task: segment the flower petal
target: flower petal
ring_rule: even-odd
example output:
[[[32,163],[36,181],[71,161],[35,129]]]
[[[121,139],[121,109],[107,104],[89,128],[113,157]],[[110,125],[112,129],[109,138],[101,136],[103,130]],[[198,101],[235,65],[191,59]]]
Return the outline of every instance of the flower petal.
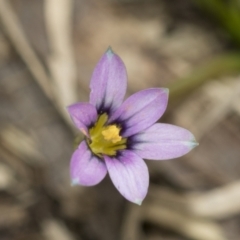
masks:
[[[132,147],[133,151],[141,157],[145,159],[159,160],[163,160],[175,158],[179,157],[187,153],[196,146],[199,144],[195,140],[193,134],[187,130],[183,128],[168,124],[163,124],[157,123],[152,126],[146,130],[132,137],[130,141],[132,143]]]
[[[113,183],[118,190],[124,197],[130,201],[140,205],[142,201],[146,196],[149,184],[149,176],[147,167],[145,162],[137,155],[133,152],[126,150],[121,152],[119,156],[114,158],[111,158],[107,156],[104,156],[105,161],[108,171]]]
[[[90,86],[91,90],[90,97],[90,102],[96,107],[98,111],[106,111],[110,113],[116,109],[122,102],[124,98],[126,92],[127,82],[127,75],[125,66],[120,57],[113,52],[110,47],[102,57],[95,68],[92,76]]]
[[[98,116],[97,113],[96,108],[92,105],[88,103],[80,102],[81,103],[76,103],[71,105],[67,108],[70,115],[73,121],[77,128],[79,128],[87,137],[88,135],[88,130],[89,126],[93,125],[96,121]]]
[[[123,132],[120,134],[124,137],[128,137],[137,133],[149,127],[154,123],[162,116],[166,109],[168,100],[168,89],[162,88],[153,88],[149,89],[143,90],[134,94],[124,101],[124,102],[116,112],[110,117],[109,122],[118,122],[123,124]]]
[[[77,150],[73,153],[71,160],[70,167],[70,173],[73,185],[93,186],[101,182],[106,175],[107,171],[105,163],[101,160],[94,156],[88,148],[86,141],[82,141],[79,146]]]

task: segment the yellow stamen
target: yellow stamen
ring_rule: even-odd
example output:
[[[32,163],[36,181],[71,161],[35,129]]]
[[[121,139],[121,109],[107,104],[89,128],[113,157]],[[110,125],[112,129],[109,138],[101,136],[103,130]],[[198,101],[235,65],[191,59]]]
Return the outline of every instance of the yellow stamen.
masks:
[[[89,146],[93,153],[100,157],[104,154],[105,155],[112,156],[116,155],[117,151],[120,150],[126,149],[127,139],[120,136],[120,132],[121,128],[119,126],[115,125],[106,125],[107,123],[108,117],[106,113],[100,115],[95,125],[90,129],[89,130],[89,134],[90,138],[87,141]]]
[[[122,137],[120,136],[119,135],[120,129],[115,125],[111,125],[107,127],[106,128],[106,129],[102,131],[102,135],[103,135],[105,140],[112,141],[113,143],[117,143],[117,142],[121,141]]]

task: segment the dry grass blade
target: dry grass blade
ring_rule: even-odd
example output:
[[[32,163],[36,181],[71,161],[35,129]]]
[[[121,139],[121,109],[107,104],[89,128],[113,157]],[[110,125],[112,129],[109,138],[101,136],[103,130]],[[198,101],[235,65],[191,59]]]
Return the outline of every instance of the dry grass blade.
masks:
[[[5,228],[12,228],[15,226],[17,226],[22,225],[22,224],[27,222],[28,220],[28,216],[27,211],[25,211],[22,207],[18,205],[6,204],[1,204],[0,207],[0,213],[1,211],[0,220],[0,229]]]
[[[184,124],[188,123],[191,127],[196,136],[198,140],[204,136],[207,133],[223,119],[224,119],[229,112],[236,108],[236,102],[239,97],[240,93],[240,81],[239,83],[240,76],[233,78],[229,78],[224,82],[214,81],[207,84],[200,89],[199,89],[197,93],[192,95],[189,99],[188,98],[183,106],[176,110],[174,115],[177,123]],[[205,114],[201,114],[203,110]],[[189,111],[190,108],[193,111]]]
[[[236,215],[240,213],[240,201],[239,203],[240,195],[240,180],[235,182],[215,189],[205,193],[189,196],[189,207],[191,212],[195,215],[200,217],[204,217],[216,219],[222,219],[230,217]]]
[[[77,93],[76,89],[77,85],[77,73],[73,47],[71,36],[72,36],[71,31],[72,26],[71,24],[72,16],[73,0],[45,0],[44,6],[45,20],[48,37],[50,48],[50,55],[48,59],[48,63],[51,75],[54,83],[54,87],[55,95],[58,100],[63,107],[77,101]]]
[[[198,240],[226,240],[221,230],[220,226],[212,221],[193,217],[171,208],[165,206],[154,204],[145,205],[142,213],[145,220],[152,222],[161,226],[165,227],[178,233],[191,239]]]
[[[37,81],[40,86],[43,90],[46,95],[49,99],[52,99],[52,93],[50,85],[50,80],[46,73],[46,72],[40,61],[34,51],[30,45],[18,20],[16,15],[13,11],[10,4],[8,0],[0,0],[0,18],[4,27],[4,29],[7,34],[13,45],[28,67],[30,71]]]
[[[140,226],[141,216],[141,209],[139,206],[131,205],[129,203],[126,213],[124,217],[123,225],[121,233],[121,240],[140,240],[142,239]]]
[[[20,129],[12,125],[5,125],[0,127],[0,138],[2,146],[7,149],[13,153],[17,156],[21,158],[29,164],[34,166],[43,164],[44,163],[43,159],[44,159],[40,152],[36,149],[38,149],[37,143],[26,133]],[[21,141],[16,141],[16,139],[21,139]]]
[[[215,189],[201,193],[189,194],[179,194],[171,190],[162,188],[161,189],[152,186],[150,190],[149,195],[148,201],[158,205],[165,206],[173,210],[179,211],[187,215],[192,216],[199,218],[218,219],[223,219],[231,217],[240,213],[240,205],[239,201],[240,195],[240,180],[235,182],[231,183]]]
[[[10,188],[13,183],[14,185],[14,174],[11,168],[9,168],[6,164],[0,163],[0,191],[4,190],[8,190],[8,188]]]
[[[47,219],[49,220],[45,220],[42,224],[43,235],[45,236],[46,240],[75,240],[75,238],[72,234],[63,223],[53,219]]]
[[[34,78],[37,82],[47,97],[51,100],[58,111],[66,122],[70,126],[73,131],[72,125],[65,109],[66,105],[63,105],[61,101],[54,95],[52,83],[51,79],[47,74],[41,62],[35,53],[35,52],[29,43],[20,24],[18,19],[11,6],[9,2],[5,0],[0,0],[0,19],[4,27],[6,33],[11,41],[11,42],[29,69]]]
[[[225,89],[221,92],[221,96],[218,97],[220,98],[215,100],[219,100],[209,113],[204,116],[197,124],[199,128],[198,138],[202,137],[206,133],[210,130],[223,119],[224,119],[229,112],[232,111],[233,107],[235,106],[235,102],[238,97],[239,97],[240,93],[240,86],[239,77],[237,77],[236,82],[235,80],[231,87],[225,87]],[[223,99],[222,95],[223,96],[225,97]],[[205,117],[206,118],[208,119],[206,121]]]
[[[239,75],[238,77],[228,78],[222,81],[214,81],[210,82],[191,95],[185,102],[185,103],[175,110],[174,114],[175,124],[182,126],[188,126],[196,137],[197,141],[199,141],[211,131],[214,127],[219,125],[227,116],[231,112],[236,109],[236,102],[239,98],[240,92],[240,88]],[[185,163],[193,168],[198,170],[205,175],[205,177],[211,181],[216,184],[225,184],[234,180],[231,179],[231,175],[227,174],[225,170],[220,168],[214,168],[215,174],[213,174],[212,170],[209,166],[212,162],[202,161],[193,161],[187,157]]]

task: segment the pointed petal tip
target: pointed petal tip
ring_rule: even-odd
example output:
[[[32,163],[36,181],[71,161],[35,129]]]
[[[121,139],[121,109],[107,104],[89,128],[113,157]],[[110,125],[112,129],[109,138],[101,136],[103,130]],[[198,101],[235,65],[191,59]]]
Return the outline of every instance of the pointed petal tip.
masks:
[[[169,94],[169,89],[167,88],[162,88],[165,93],[168,94]]]
[[[112,57],[114,54],[113,50],[112,50],[111,46],[109,46],[106,52],[106,54],[108,57]]]
[[[142,200],[140,199],[135,199],[134,203],[140,206],[142,205]]]
[[[113,51],[110,46],[103,55],[99,61],[94,69],[91,80],[90,85],[91,92],[90,95],[90,103],[96,107],[99,112],[103,109],[108,110],[109,114],[117,109],[122,103],[126,92],[127,84],[127,75],[126,68],[121,58]]]
[[[169,98],[169,89],[167,88],[161,88],[163,94],[165,94],[167,99]]]
[[[190,147],[190,149],[192,149],[198,146],[199,144],[199,143],[195,141],[195,139],[192,141],[188,142],[188,144]]]
[[[79,185],[79,180],[77,179],[72,179],[71,185],[72,187],[78,185]]]
[[[192,134],[192,138],[190,142],[190,144],[192,147],[193,148],[197,147],[199,144],[196,140],[195,136]]]
[[[200,144],[198,142],[194,141],[193,144],[194,147],[198,146]]]

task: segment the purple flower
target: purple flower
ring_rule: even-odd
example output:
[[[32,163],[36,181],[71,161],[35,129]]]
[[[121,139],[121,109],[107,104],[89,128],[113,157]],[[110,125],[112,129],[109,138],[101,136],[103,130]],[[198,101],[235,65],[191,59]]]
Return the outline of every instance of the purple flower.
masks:
[[[70,170],[73,185],[93,186],[101,182],[108,172],[113,183],[118,190],[124,197],[130,201],[140,205],[142,201],[146,196],[149,184],[149,175],[147,166],[143,159],[164,160],[179,157],[187,153],[197,145],[194,136],[187,130],[173,125],[167,124],[156,123],[166,110],[168,99],[168,89],[162,88],[152,88],[140,91],[132,95],[123,102],[126,91],[127,83],[127,75],[125,66],[121,59],[109,48],[99,61],[93,73],[90,85],[91,90],[89,103],[82,102],[73,104],[67,108],[74,123],[83,133],[85,137],[73,154],[71,159]]]

